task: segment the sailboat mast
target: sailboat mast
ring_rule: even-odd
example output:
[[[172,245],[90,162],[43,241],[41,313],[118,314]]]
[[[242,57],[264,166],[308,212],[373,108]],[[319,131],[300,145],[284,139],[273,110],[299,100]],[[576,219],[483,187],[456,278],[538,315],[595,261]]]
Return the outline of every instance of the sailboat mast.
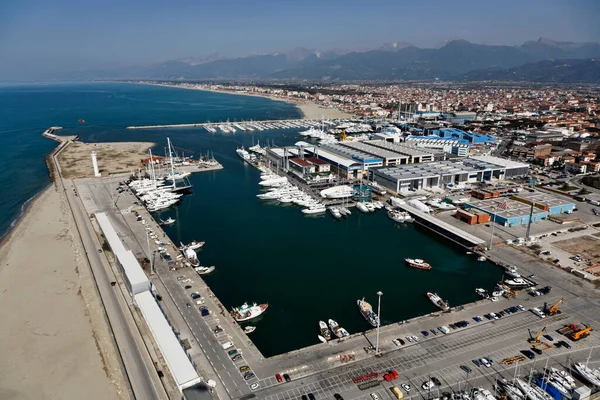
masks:
[[[168,150],[171,167],[171,173],[173,184],[173,189],[177,188],[176,187],[176,181],[174,172],[174,168],[172,155],[171,148],[170,138],[167,138],[168,144]]]

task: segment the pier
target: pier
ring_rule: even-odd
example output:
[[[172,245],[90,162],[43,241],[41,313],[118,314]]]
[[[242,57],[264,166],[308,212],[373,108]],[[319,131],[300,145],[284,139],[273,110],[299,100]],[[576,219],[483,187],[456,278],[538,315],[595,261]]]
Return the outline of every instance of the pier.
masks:
[[[468,247],[474,247],[484,245],[485,241],[477,237],[455,227],[431,215],[418,210],[417,209],[406,204],[400,205],[399,206],[402,210],[407,212],[413,216],[415,222],[459,244]]]
[[[125,128],[129,130],[152,129],[187,128],[204,128],[210,132],[216,132],[217,128],[225,132],[233,133],[237,130],[248,131],[274,129],[281,129],[304,128],[315,127],[324,124],[330,126],[338,123],[341,121],[347,121],[350,119],[336,119],[334,124],[333,120],[320,120],[298,119],[287,119],[283,120],[244,121],[236,122],[227,121],[225,122],[209,122],[195,123],[173,124],[160,125],[130,126]]]

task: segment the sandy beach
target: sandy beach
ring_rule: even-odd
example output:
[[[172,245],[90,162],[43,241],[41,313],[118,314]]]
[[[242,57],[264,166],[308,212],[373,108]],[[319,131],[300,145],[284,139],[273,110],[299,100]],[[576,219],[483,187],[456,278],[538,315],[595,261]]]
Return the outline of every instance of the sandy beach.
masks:
[[[75,229],[64,197],[59,195],[54,186],[49,186],[33,203],[14,229],[0,245],[0,320],[0,399],[69,399],[86,398],[121,399],[129,398],[125,384],[94,287],[88,269],[84,264],[81,251],[72,236]]]
[[[136,170],[141,164],[141,160],[149,157],[147,150],[155,145],[154,143],[146,142],[93,143],[73,142],[59,155],[59,161],[61,165],[62,177],[69,179],[81,178],[93,176],[93,170],[91,158],[92,151],[96,152],[100,173],[122,173]]]
[[[242,92],[238,91],[218,90],[214,89],[189,87],[177,85],[152,83],[150,85],[192,90],[201,90],[210,92],[249,96],[267,98],[276,101],[280,101],[295,105],[301,111],[303,119],[341,118],[351,118],[355,116],[335,108],[324,107],[316,103],[304,100],[292,98],[284,98],[256,93]]]

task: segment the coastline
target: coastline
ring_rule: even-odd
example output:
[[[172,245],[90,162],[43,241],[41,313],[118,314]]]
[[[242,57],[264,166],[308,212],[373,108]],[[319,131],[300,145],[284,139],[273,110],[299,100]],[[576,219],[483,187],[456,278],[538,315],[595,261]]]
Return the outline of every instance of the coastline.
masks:
[[[64,198],[52,183],[36,196],[10,232],[5,236],[0,244],[1,273],[0,288],[0,315],[5,329],[0,330],[0,348],[5,362],[0,365],[0,398],[76,398],[93,392],[105,393],[106,398],[115,399],[123,398],[127,395],[124,382],[119,370],[115,368],[115,355],[110,353],[110,336],[100,317],[101,307],[90,283],[86,268],[82,264],[82,254],[72,237],[73,231]],[[35,385],[21,385],[24,380],[35,381]],[[27,349],[27,357],[23,357],[23,349]],[[37,301],[31,299],[43,300],[43,306]]]
[[[353,118],[355,115],[333,108],[324,107],[317,103],[309,101],[286,97],[284,98],[265,94],[223,90],[206,88],[188,87],[179,85],[144,82],[129,82],[132,83],[153,86],[167,87],[172,88],[203,91],[208,92],[236,95],[267,98],[271,100],[283,102],[294,105],[299,110],[302,115],[301,119],[344,118]]]

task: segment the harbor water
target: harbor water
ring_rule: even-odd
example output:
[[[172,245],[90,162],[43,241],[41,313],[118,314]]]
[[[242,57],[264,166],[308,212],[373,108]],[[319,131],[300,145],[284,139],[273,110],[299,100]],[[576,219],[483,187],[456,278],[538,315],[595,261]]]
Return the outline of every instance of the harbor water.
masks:
[[[83,141],[152,141],[158,144],[153,152],[163,154],[167,135],[177,146],[203,154],[210,150],[223,166],[223,170],[192,175],[193,194],[186,196],[179,205],[160,214],[160,218],[174,217],[177,223],[164,229],[174,242],[207,241],[198,255],[203,266],[216,265],[216,271],[204,278],[212,290],[228,308],[247,302],[269,303],[268,311],[250,323],[258,327],[250,337],[266,357],[318,343],[318,321],[333,318],[352,334],[372,328],[357,311],[356,300],[363,297],[377,309],[377,291],[382,291],[382,324],[390,324],[437,310],[425,295],[428,291],[437,293],[452,306],[476,300],[474,289],[479,286],[490,290],[503,274],[500,269],[486,262],[477,262],[475,255],[468,255],[465,250],[419,226],[394,224],[383,210],[365,216],[355,209],[347,219],[335,220],[329,215],[306,216],[294,205],[283,206],[259,200],[259,172],[241,160],[234,150],[240,145],[249,146],[257,140],[283,145],[299,141],[298,129],[212,134],[200,128],[127,131],[125,126],[209,121],[300,117],[294,105],[259,98],[157,87],[122,84],[89,84],[42,87],[28,92],[21,88],[12,97],[38,99],[40,112],[30,109],[33,122],[18,133],[3,132],[2,137],[21,136],[31,141],[27,146],[37,146],[34,152],[16,148],[21,156],[40,163],[37,175],[47,176],[42,158],[56,144],[38,135],[49,125],[65,126],[64,134],[78,134]],[[22,166],[5,160],[8,149],[2,148],[0,184],[10,181]],[[403,260],[407,257],[423,258],[434,267],[430,272],[408,268]],[[2,230],[18,212],[13,208],[10,215],[2,217]],[[47,185],[48,180],[32,181],[32,192]],[[20,194],[20,205],[31,195]],[[79,118],[85,119],[87,124],[77,125]],[[5,103],[6,92],[0,95]]]

